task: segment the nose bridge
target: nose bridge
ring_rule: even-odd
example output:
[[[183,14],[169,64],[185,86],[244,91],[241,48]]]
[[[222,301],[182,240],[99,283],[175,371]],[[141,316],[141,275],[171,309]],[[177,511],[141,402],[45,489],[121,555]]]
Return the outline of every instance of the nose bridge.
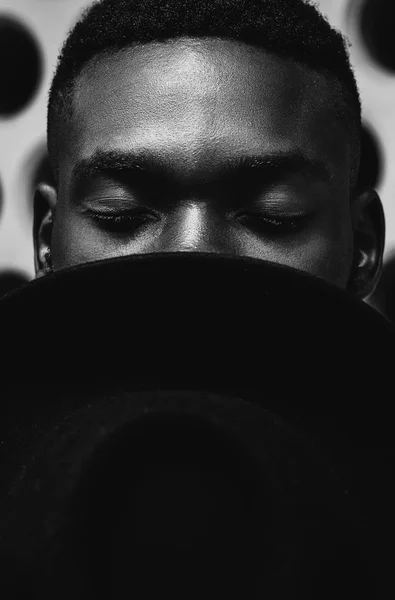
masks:
[[[228,251],[226,240],[225,226],[213,208],[209,206],[209,203],[188,201],[181,206],[175,208],[173,213],[169,217],[169,221],[161,238],[160,251],[190,251],[213,252],[224,252]]]

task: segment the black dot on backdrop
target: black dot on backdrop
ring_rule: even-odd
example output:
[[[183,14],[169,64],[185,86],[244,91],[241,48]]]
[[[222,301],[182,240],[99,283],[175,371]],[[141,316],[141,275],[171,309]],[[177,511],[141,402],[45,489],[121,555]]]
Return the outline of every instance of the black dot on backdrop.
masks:
[[[378,139],[371,129],[364,125],[362,126],[361,141],[361,154],[360,165],[357,183],[357,188],[360,189],[367,187],[377,188],[381,181],[383,169],[383,156]]]
[[[386,69],[395,72],[395,45],[394,36],[395,14],[395,4],[394,0],[364,0],[360,14],[360,28],[363,39],[370,53],[377,63]]]
[[[9,292],[18,288],[29,281],[27,277],[18,271],[6,269],[8,270],[0,271],[0,298]]]
[[[0,85],[1,89],[0,100],[0,116],[7,117],[13,116],[25,108],[33,98],[41,82],[43,69],[43,60],[39,44],[33,34],[20,22],[14,18],[2,15],[0,19]]]

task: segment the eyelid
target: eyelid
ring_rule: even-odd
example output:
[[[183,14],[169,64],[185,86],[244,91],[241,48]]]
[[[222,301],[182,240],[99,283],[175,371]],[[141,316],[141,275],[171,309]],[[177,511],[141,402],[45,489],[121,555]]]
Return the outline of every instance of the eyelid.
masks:
[[[130,206],[130,202],[128,207],[120,207],[118,206],[106,207],[106,210],[102,210],[90,208],[87,208],[83,211],[89,215],[99,215],[103,217],[129,217],[143,215],[150,215],[158,218],[158,214],[153,210],[149,208],[142,206]]]
[[[259,211],[244,211],[238,211],[237,221],[243,226],[260,231],[262,230],[268,233],[271,231],[277,234],[292,234],[301,231],[311,215],[302,213],[290,215],[283,215],[270,214]]]
[[[117,196],[115,195],[109,196],[94,195],[90,196],[85,196],[83,199],[84,204],[88,206],[97,206],[99,207],[103,205],[104,207],[112,209],[119,208],[120,204],[122,206],[129,207],[135,202],[131,196],[121,195]],[[112,206],[115,201],[119,204],[116,207]],[[110,203],[112,204],[111,206],[106,203]]]
[[[117,234],[126,235],[124,234],[134,235],[143,228],[158,222],[161,219],[151,211],[142,209],[140,210],[136,210],[120,211],[85,211],[88,216],[100,229]]]
[[[265,219],[282,220],[296,220],[306,218],[310,215],[305,212],[296,212],[286,213],[277,211],[263,210],[264,209],[252,210],[241,209],[233,212],[233,217],[237,218],[246,217],[253,217]]]

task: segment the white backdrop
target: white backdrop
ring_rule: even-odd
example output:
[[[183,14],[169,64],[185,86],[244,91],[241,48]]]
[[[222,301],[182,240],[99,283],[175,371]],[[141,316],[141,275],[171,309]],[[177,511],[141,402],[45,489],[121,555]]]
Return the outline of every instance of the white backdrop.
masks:
[[[36,94],[22,112],[10,118],[0,117],[0,274],[5,271],[16,271],[29,279],[34,277],[32,233],[32,206],[33,194],[32,183],[35,171],[45,152],[46,106],[49,87],[60,47],[68,32],[90,0],[0,0],[0,17],[11,16],[17,19],[29,29],[38,43],[44,60],[42,80]],[[382,174],[376,188],[383,202],[387,221],[386,258],[395,252],[395,170],[388,167],[395,161],[395,74],[385,70],[372,58],[360,32],[359,15],[364,0],[321,0],[318,4],[331,23],[347,35],[352,44],[350,52],[360,90],[363,108],[363,121],[366,128],[375,136],[383,157]]]

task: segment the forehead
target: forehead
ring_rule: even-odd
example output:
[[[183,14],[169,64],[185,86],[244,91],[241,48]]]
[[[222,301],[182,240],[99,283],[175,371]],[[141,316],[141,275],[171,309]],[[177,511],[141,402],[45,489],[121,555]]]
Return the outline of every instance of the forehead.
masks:
[[[74,115],[60,148],[60,172],[67,177],[76,161],[89,156],[97,149],[156,150],[188,170],[197,165],[208,164],[228,154],[263,153],[270,150],[300,149],[313,156],[319,156],[329,164],[335,174],[346,170],[349,164],[349,147],[345,131],[332,112],[330,102],[330,83],[320,74],[298,63],[238,42],[213,39],[179,39],[171,42],[146,44],[122,50],[112,55],[100,55],[90,62],[78,79],[73,102]]]

